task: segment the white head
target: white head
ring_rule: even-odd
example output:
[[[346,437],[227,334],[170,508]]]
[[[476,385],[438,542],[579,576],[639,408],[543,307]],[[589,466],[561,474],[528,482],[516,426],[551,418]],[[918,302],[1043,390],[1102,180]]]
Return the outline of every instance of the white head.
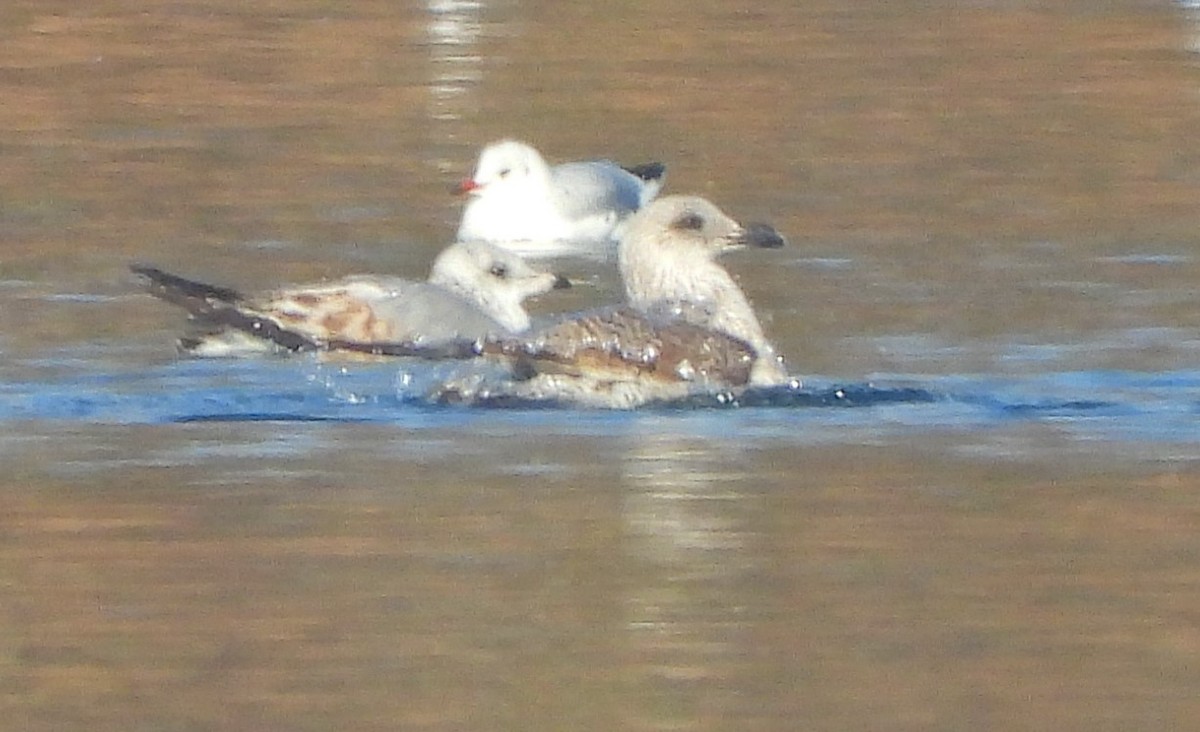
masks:
[[[628,221],[618,249],[618,261],[629,304],[646,312],[652,308],[683,306],[693,318],[702,316],[704,325],[744,340],[756,349],[764,366],[760,371],[770,370],[760,381],[781,381],[784,375],[777,363],[774,349],[766,338],[750,303],[732,276],[714,260],[724,252],[749,246],[780,247],[785,241],[773,228],[763,225],[742,226],[706,199],[692,196],[668,196],[651,202]]]
[[[472,178],[462,182],[459,191],[477,196],[486,193],[493,196],[495,191],[517,191],[529,186],[548,185],[550,169],[540,153],[530,145],[514,140],[503,140],[487,146],[481,153]]]
[[[517,333],[530,329],[530,318],[523,306],[524,299],[546,293],[553,289],[569,287],[569,281],[558,275],[534,269],[518,256],[481,241],[455,243],[443,250],[434,261],[429,277],[429,282],[453,292],[476,305],[510,332]]]

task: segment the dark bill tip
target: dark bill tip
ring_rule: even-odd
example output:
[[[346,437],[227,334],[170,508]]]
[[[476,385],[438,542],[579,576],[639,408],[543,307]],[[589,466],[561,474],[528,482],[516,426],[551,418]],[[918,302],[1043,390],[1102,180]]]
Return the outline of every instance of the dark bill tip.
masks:
[[[787,239],[771,225],[764,223],[751,223],[745,226],[744,240],[748,246],[763,248],[779,248],[785,246]]]
[[[562,275],[556,275],[554,280],[553,289],[570,289],[572,286],[571,281],[566,277]]]

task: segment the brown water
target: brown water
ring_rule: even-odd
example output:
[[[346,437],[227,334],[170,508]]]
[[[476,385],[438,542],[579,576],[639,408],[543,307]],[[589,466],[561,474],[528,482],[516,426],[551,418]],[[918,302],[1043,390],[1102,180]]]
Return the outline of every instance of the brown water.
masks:
[[[1188,729],[1200,715],[1200,368],[1200,258],[1200,17],[1171,2],[520,2],[17,2],[0,7],[0,697],[4,730],[513,730]],[[174,358],[181,316],[138,292],[125,267],[136,259],[241,288],[373,270],[419,277],[455,227],[460,203],[445,193],[486,142],[505,135],[531,140],[553,159],[665,160],[670,191],[704,193],[736,216],[771,220],[792,239],[789,249],[730,258],[794,372],[811,384],[813,398],[764,408],[655,410],[631,414],[428,407],[405,399],[411,381],[439,377],[398,367],[292,362],[195,363]],[[595,283],[538,304],[546,313],[614,298],[613,276],[597,263],[567,263]],[[862,406],[839,407],[838,384]]]

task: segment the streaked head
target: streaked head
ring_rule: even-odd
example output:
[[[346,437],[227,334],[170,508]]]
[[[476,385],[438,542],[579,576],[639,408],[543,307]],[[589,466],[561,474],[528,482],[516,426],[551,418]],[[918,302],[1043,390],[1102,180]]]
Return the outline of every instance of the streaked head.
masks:
[[[781,247],[785,240],[774,228],[766,224],[741,225],[707,200],[697,196],[665,196],[651,202],[631,218],[625,228],[620,246],[624,257],[633,252],[644,252],[648,257],[653,250],[680,250],[693,252],[705,252],[710,259],[726,251],[747,246],[768,247]]]

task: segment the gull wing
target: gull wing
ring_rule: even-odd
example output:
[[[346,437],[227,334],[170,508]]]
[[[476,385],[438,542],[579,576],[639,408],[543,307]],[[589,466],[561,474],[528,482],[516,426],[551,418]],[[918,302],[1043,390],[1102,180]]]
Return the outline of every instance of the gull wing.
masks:
[[[643,203],[643,193],[647,184],[635,175],[608,161],[593,161],[560,164],[552,169],[553,186],[556,207],[568,220],[580,220],[598,217],[611,217],[619,219],[637,210]]]
[[[756,354],[750,345],[734,337],[681,320],[663,320],[627,307],[582,315],[553,325],[528,341],[485,344],[484,353],[499,353],[515,358],[517,372],[525,377],[547,372],[609,381],[650,381],[662,383],[692,382],[728,386],[740,386],[748,383]]]
[[[136,265],[131,269],[144,278],[152,295],[185,308],[204,334],[183,340],[188,350],[214,354],[244,349],[217,345],[223,330],[237,331],[290,351],[343,350],[383,355],[440,357],[442,349],[456,358],[466,357],[474,340],[504,330],[498,323],[461,298],[437,286],[391,277],[356,276],[325,284],[286,288],[249,298],[236,291],[183,278],[150,266]]]

